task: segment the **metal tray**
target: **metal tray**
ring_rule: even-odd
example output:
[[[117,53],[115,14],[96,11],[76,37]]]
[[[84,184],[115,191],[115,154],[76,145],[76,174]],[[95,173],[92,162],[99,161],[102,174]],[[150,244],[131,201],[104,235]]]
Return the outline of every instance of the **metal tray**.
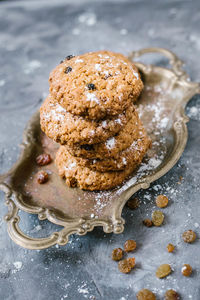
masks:
[[[44,151],[50,153],[54,159],[58,145],[51,141],[41,132],[39,122],[39,112],[34,113],[25,131],[22,146],[23,150],[18,160],[8,173],[0,176],[0,187],[6,194],[6,204],[9,208],[8,213],[5,217],[8,227],[8,232],[12,240],[21,246],[30,249],[43,249],[56,244],[65,245],[68,241],[69,235],[75,233],[83,235],[92,230],[96,226],[103,226],[104,232],[122,233],[124,229],[124,220],[121,216],[122,210],[127,200],[138,190],[148,188],[150,184],[165,174],[173,167],[180,157],[185,147],[187,140],[187,128],[186,124],[188,120],[184,113],[185,106],[192,96],[200,92],[200,85],[190,81],[187,75],[182,69],[182,61],[170,51],[162,48],[150,48],[130,53],[129,58],[132,60],[146,53],[156,52],[162,54],[168,58],[171,65],[171,69],[150,65],[145,65],[141,63],[136,63],[142,76],[145,86],[144,90],[137,104],[140,116],[153,142],[152,148],[144,161],[137,171],[121,186],[109,191],[101,192],[89,192],[78,189],[68,188],[62,179],[58,175],[54,163],[44,167],[50,174],[50,179],[45,185],[39,185],[36,181],[35,174],[38,168],[34,161],[38,154]],[[37,214],[40,220],[47,219],[51,222],[62,226],[62,229],[45,238],[33,238],[22,232],[19,226],[20,218],[18,214],[20,209],[31,214]]]

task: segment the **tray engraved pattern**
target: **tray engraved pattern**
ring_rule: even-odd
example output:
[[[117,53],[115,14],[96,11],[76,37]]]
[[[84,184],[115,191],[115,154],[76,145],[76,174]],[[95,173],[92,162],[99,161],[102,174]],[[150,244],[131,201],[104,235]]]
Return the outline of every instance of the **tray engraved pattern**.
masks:
[[[51,141],[41,132],[39,122],[39,111],[34,114],[24,132],[21,155],[9,172],[0,176],[0,187],[5,193],[5,203],[8,207],[8,212],[5,218],[8,228],[8,232],[12,240],[20,246],[30,249],[44,249],[56,244],[65,245],[68,241],[69,236],[74,233],[83,235],[92,230],[96,226],[102,226],[105,233],[121,233],[124,229],[124,220],[121,216],[122,210],[127,200],[138,190],[148,188],[150,184],[165,174],[173,167],[180,157],[185,147],[187,140],[187,128],[186,124],[188,120],[184,112],[184,108],[191,97],[200,92],[200,84],[190,81],[188,76],[182,68],[183,62],[171,51],[161,48],[146,48],[138,51],[134,51],[129,55],[129,59],[133,60],[141,55],[154,52],[162,54],[168,58],[171,65],[171,69],[140,63],[136,63],[145,84],[145,88],[137,104],[140,116],[152,140],[152,148],[141,165],[123,185],[112,190],[103,192],[91,192],[68,188],[62,179],[58,176],[54,163],[44,167],[50,174],[50,180],[42,186],[37,183],[35,174],[39,170],[35,163],[35,156],[44,151],[49,152],[54,159],[58,145]],[[31,214],[37,214],[40,220],[48,219],[52,223],[62,226],[62,229],[45,238],[33,238],[23,233],[19,226],[20,220],[19,209]]]

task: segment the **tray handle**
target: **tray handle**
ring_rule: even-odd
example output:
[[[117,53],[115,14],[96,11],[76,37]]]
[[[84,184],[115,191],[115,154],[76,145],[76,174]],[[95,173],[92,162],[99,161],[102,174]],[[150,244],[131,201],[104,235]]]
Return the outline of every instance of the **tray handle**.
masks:
[[[169,64],[170,64],[173,71],[179,78],[185,79],[189,78],[187,74],[183,69],[184,62],[180,59],[171,51],[167,49],[161,48],[155,47],[157,48],[150,47],[152,48],[145,48],[137,51],[133,51],[129,54],[128,58],[131,60],[133,60],[136,58],[148,53],[158,53],[163,55],[169,59]]]
[[[22,232],[18,225],[20,221],[20,217],[18,215],[19,209],[18,209],[13,201],[9,199],[7,199],[5,203],[9,208],[9,212],[7,214],[4,218],[7,223],[7,230],[9,235],[14,242],[23,247],[29,249],[44,249],[51,246],[55,245],[57,242],[59,237],[59,233],[55,232],[48,237],[44,238],[33,238],[29,236]]]
[[[0,188],[4,191],[6,198],[5,203],[8,207],[8,212],[4,218],[7,224],[7,230],[10,237],[16,244],[27,249],[34,250],[38,250],[45,249],[52,246],[57,244],[62,246],[68,243],[69,237],[70,235],[75,233],[79,235],[85,235],[87,232],[92,231],[95,225],[90,221],[86,219],[80,218],[71,221],[66,224],[66,222],[61,220],[56,220],[49,209],[39,209],[37,213],[40,220],[48,219],[49,221],[54,223],[63,227],[63,228],[58,231],[54,232],[47,237],[38,238],[34,238],[28,235],[21,230],[19,226],[20,221],[20,217],[18,214],[20,210],[20,206],[18,206],[18,199],[19,195],[14,193],[11,189],[8,184],[0,182]],[[124,228],[124,220],[120,217],[113,220],[112,222],[110,221],[99,220],[99,226],[103,226],[103,230],[107,233],[115,232],[117,234],[123,232]],[[34,214],[37,212],[30,212]],[[25,212],[27,211],[22,208]]]

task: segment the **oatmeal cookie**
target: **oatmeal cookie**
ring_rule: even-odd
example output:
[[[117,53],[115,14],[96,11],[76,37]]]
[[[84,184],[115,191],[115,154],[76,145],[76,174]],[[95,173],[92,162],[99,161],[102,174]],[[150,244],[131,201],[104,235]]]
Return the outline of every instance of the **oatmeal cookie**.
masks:
[[[110,116],[115,116],[122,113],[129,106],[131,102],[137,99],[142,90],[143,86],[138,70],[126,57],[121,54],[115,53],[108,51],[99,51],[97,52],[92,52],[74,57],[70,57],[61,62],[50,74],[49,80],[50,88],[50,93],[55,100],[64,108],[72,114],[84,116],[90,119],[95,119],[95,120]]]
[[[144,129],[140,127],[139,135],[136,141],[135,139],[131,145],[131,146],[120,152],[114,157],[116,158],[110,158],[99,160],[101,159],[91,159],[93,160],[77,157],[77,160],[79,165],[87,167],[95,171],[103,172],[124,170],[127,166],[132,165],[133,168],[136,168],[141,161],[143,157],[150,145],[150,140],[147,135],[145,130]]]
[[[105,190],[113,188],[121,184],[134,170],[141,162],[148,148],[149,144],[150,143],[146,143],[136,150],[137,154],[138,155],[134,154],[138,162],[133,162],[126,166],[125,170],[119,171],[111,171],[103,172],[95,171],[87,167],[83,166],[79,164],[79,160],[75,157],[74,157],[67,151],[65,146],[61,146],[58,151],[56,155],[56,165],[58,169],[59,173],[61,177],[65,178],[66,184],[70,187],[78,187],[82,189],[91,190]]]
[[[53,100],[50,94],[46,99],[42,105],[40,109],[40,119],[41,129],[45,132],[47,136],[51,138],[55,141],[61,144],[67,144],[78,143],[79,145],[84,144],[90,144],[97,143],[105,141],[110,137],[118,133],[127,123],[132,117],[134,113],[135,109],[134,105],[132,103],[126,110],[116,117],[111,117],[110,119],[97,121],[83,118],[83,117],[74,115],[66,111],[66,110]]]
[[[104,142],[103,143],[91,144],[92,145],[84,144],[82,145],[78,144],[66,145],[67,149],[70,153],[70,154],[74,156],[81,157],[89,159],[100,159],[113,158],[117,158],[119,153],[120,152],[131,146],[131,145],[135,139],[136,140],[138,136],[139,130],[141,128],[143,128],[140,120],[139,119],[137,111],[133,111],[132,117],[129,121],[119,133],[112,137],[111,137]]]

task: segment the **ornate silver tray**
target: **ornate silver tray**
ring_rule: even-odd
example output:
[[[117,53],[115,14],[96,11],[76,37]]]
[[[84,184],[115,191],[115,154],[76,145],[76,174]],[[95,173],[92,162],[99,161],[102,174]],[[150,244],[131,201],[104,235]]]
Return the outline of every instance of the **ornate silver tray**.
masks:
[[[0,187],[6,194],[6,204],[9,210],[5,217],[8,227],[8,232],[12,240],[21,246],[30,249],[43,249],[56,244],[65,245],[68,241],[69,235],[75,233],[83,235],[92,230],[96,226],[103,226],[103,230],[107,233],[111,232],[120,233],[124,231],[124,220],[121,216],[122,210],[127,200],[138,190],[148,188],[150,184],[165,174],[173,167],[180,157],[185,147],[187,140],[187,128],[186,124],[188,120],[184,113],[185,106],[192,96],[200,92],[200,85],[190,81],[187,75],[182,69],[182,61],[174,54],[168,50],[159,48],[150,48],[130,53],[129,58],[132,60],[146,53],[156,52],[162,54],[168,58],[171,65],[171,69],[139,63],[135,63],[141,72],[145,87],[140,99],[137,104],[140,116],[153,142],[152,147],[139,169],[121,186],[109,191],[101,192],[89,192],[78,189],[68,188],[59,176],[53,163],[44,167],[50,174],[50,180],[42,186],[37,183],[35,174],[38,168],[35,162],[36,156],[44,151],[51,154],[53,159],[58,146],[49,139],[41,132],[39,122],[39,112],[34,113],[24,133],[21,156],[8,173],[0,176]],[[19,226],[20,218],[18,214],[20,209],[31,214],[37,214],[40,220],[48,219],[52,223],[62,226],[62,229],[44,238],[33,238],[23,233]]]

